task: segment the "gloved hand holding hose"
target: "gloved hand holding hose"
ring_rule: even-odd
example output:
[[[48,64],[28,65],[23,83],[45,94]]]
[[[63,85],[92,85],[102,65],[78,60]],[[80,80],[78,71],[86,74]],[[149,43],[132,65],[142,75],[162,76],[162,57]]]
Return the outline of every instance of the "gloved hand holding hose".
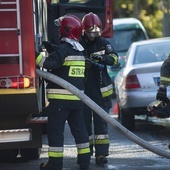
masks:
[[[91,58],[94,60],[99,60],[97,61],[102,62],[106,60],[105,56],[97,54],[91,54],[90,57]]]

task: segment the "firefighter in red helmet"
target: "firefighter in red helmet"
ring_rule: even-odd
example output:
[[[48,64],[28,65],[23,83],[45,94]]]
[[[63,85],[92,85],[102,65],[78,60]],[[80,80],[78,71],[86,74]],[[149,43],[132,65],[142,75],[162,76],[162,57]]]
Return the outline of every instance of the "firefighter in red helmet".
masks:
[[[84,104],[77,96],[60,86],[48,80],[47,87],[47,96],[49,103],[48,107],[46,109],[46,114],[48,115],[47,134],[49,146],[48,153],[49,158],[48,163],[43,163],[39,166],[41,170],[62,170],[63,166],[64,136],[64,127],[67,120],[73,136],[74,136],[77,148],[77,162],[81,169],[88,169],[90,161],[90,154],[88,134],[84,123],[83,112],[83,108]],[[82,33],[82,26],[81,21],[76,17],[72,15],[67,15],[54,21],[57,26],[60,26],[59,30],[61,38],[61,44],[55,46],[53,51],[46,57],[41,54],[36,58],[36,64],[40,67],[46,68],[48,70],[53,74],[58,76],[72,84],[79,89],[83,91],[84,89],[84,79],[85,59],[83,53],[84,48],[82,46],[79,42],[79,39]]]
[[[108,113],[112,106],[112,102],[111,102],[113,90],[111,79],[107,72],[107,65],[118,65],[118,56],[117,54],[109,42],[105,39],[101,37],[102,33],[102,25],[101,21],[97,15],[91,12],[84,16],[82,20],[83,30],[83,34],[81,39],[81,43],[85,49],[84,54],[86,59],[85,80],[85,94],[88,96]],[[107,164],[107,158],[105,157],[109,155],[109,144],[108,127],[107,122],[100,117],[100,116],[87,106],[85,104],[84,110],[84,114],[86,127],[89,135],[91,155],[93,154],[93,146],[95,149],[96,164],[101,165]],[[94,127],[94,137],[93,135],[92,124],[92,120]]]

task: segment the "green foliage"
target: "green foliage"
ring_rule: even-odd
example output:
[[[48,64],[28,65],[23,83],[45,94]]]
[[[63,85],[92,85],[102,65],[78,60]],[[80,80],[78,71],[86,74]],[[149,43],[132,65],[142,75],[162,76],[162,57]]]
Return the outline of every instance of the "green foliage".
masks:
[[[162,37],[163,35],[163,19],[164,15],[163,10],[163,1],[170,1],[168,0],[125,0],[114,0],[114,12],[113,14],[114,18],[133,17],[137,18],[142,22],[146,29],[149,37],[150,38]],[[165,6],[164,9],[166,8]]]

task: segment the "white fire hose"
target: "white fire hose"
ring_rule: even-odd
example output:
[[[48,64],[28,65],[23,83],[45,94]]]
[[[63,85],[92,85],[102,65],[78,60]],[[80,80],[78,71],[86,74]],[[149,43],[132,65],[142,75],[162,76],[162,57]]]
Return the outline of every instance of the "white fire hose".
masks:
[[[48,72],[47,72],[37,69],[36,71],[37,75],[52,82],[57,84],[73,93],[74,94],[78,97],[87,105],[112,126],[125,136],[137,144],[150,151],[154,153],[163,157],[168,158],[170,159],[170,152],[163,150],[152,145],[147,142],[134,134],[123,126],[113,118],[98,105],[92,100],[77,88],[71,84],[59,77]]]

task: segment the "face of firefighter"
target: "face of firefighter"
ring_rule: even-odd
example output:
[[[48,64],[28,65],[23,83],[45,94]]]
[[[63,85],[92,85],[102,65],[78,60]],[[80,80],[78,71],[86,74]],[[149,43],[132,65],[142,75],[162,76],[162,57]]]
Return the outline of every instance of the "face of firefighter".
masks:
[[[95,38],[101,36],[101,29],[95,25],[93,25],[95,26],[90,29],[86,30],[85,31],[85,32],[87,36],[87,37],[90,41],[94,41]]]
[[[87,38],[91,41],[94,41],[96,37],[98,37],[102,35],[98,32],[86,32],[86,34]]]
[[[94,39],[97,38],[90,33],[86,33],[87,37],[90,41],[94,41]]]

